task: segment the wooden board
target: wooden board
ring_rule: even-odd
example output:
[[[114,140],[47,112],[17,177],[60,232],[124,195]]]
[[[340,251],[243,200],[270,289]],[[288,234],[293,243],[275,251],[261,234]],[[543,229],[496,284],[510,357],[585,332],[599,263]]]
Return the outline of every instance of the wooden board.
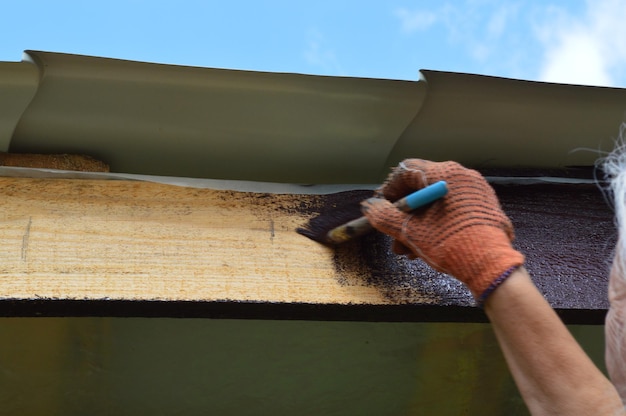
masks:
[[[484,317],[463,285],[451,278],[435,272],[419,261],[410,262],[389,252],[390,241],[379,233],[332,250],[297,234],[295,229],[336,201],[362,200],[370,191],[328,195],[284,195],[186,188],[143,182],[54,179],[0,178],[0,316],[153,316],[404,321],[483,321]],[[528,257],[528,267],[547,297],[568,322],[600,322],[606,310],[606,271],[614,232],[610,211],[595,188],[586,186],[562,185],[555,187],[498,187],[505,207],[517,225],[518,244]]]

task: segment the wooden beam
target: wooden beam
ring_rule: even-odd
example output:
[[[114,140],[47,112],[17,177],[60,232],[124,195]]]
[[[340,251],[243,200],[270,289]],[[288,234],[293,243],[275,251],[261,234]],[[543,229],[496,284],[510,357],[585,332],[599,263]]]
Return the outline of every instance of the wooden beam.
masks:
[[[390,240],[378,233],[332,250],[301,236],[293,231],[313,216],[338,202],[360,201],[372,191],[355,191],[330,195],[285,195],[186,188],[145,182],[57,179],[0,178],[0,316],[149,316],[396,321],[485,321],[484,313],[474,306],[469,292],[456,280],[433,271],[421,262],[397,257],[390,252]],[[601,323],[608,304],[606,298],[607,271],[615,235],[611,213],[598,190],[592,185],[528,185],[496,187],[504,206],[516,225],[518,246],[527,256],[527,266],[549,301],[568,323]]]

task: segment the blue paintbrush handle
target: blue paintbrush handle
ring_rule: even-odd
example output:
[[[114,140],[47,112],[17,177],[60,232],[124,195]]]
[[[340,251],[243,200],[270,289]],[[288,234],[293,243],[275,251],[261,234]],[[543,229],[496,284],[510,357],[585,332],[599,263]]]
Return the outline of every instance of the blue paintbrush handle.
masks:
[[[448,191],[447,184],[445,181],[440,181],[414,192],[395,202],[396,206],[403,211],[409,212],[433,202],[446,195]]]
[[[441,181],[419,190],[395,202],[394,205],[399,209],[405,212],[409,212],[433,202],[446,195],[448,190],[446,181]],[[325,241],[331,244],[339,244],[365,234],[373,230],[373,228],[366,217],[361,217],[337,227],[329,231],[326,236]]]

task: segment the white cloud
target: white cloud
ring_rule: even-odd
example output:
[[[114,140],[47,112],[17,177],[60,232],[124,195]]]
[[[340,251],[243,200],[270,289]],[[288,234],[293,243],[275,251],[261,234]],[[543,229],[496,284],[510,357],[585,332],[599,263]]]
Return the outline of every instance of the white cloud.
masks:
[[[552,18],[536,28],[537,35],[543,45],[545,53],[539,71],[539,79],[544,81],[609,86],[616,86],[626,73],[626,5],[620,0],[588,0],[585,12],[582,16],[573,16],[562,10],[553,9],[551,14]]]
[[[305,61],[310,65],[315,67],[328,75],[345,75],[344,72],[334,51],[326,45],[327,43],[323,35],[317,30],[310,30],[308,37],[308,42],[307,47],[303,54]]]
[[[498,7],[489,18],[487,25],[487,32],[490,37],[498,37],[502,35],[506,30],[507,26],[511,19],[515,17],[518,12],[518,5],[514,3],[509,3],[509,4]]]
[[[518,2],[510,2],[505,4],[495,1],[483,1],[467,0],[463,2],[441,2],[436,8],[411,10],[404,8],[395,9],[394,15],[399,21],[402,32],[409,35],[419,31],[426,31],[437,25],[441,26],[445,29],[447,36],[446,42],[452,46],[460,46],[472,60],[483,63],[492,58],[500,45],[501,38],[508,36],[508,25],[518,16],[519,6]]]
[[[412,33],[416,31],[428,29],[431,26],[437,21],[437,13],[430,11],[425,11],[421,10],[415,11],[410,11],[404,8],[395,9],[394,15],[400,20],[402,29],[406,33]]]
[[[611,85],[612,81],[606,60],[601,53],[601,48],[596,38],[585,31],[570,31],[560,34],[558,43],[548,47],[545,60],[539,76],[542,81],[566,83],[597,85]]]
[[[457,55],[456,61],[471,70],[478,69],[487,74],[565,83],[626,87],[626,5],[624,0],[586,0],[584,4],[569,2],[552,3],[538,0],[520,0],[505,2],[490,0],[467,0],[456,2],[438,2],[435,7],[412,9],[401,8],[394,11],[401,32],[408,36],[438,27],[445,30],[448,49],[440,51],[443,57],[460,51],[464,56]],[[427,39],[428,34],[420,33]],[[463,62],[464,57],[471,60]]]

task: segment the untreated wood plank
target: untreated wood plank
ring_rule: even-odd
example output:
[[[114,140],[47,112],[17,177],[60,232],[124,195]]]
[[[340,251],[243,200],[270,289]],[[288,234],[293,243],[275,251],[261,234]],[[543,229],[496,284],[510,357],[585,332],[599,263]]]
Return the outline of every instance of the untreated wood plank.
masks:
[[[324,195],[284,195],[186,188],[143,182],[54,179],[0,178],[0,316],[52,315],[57,316],[184,316],[298,319],[421,321],[479,321],[485,319],[466,289],[453,278],[436,273],[419,261],[409,261],[389,253],[390,240],[378,233],[332,250],[295,233],[295,229],[314,215],[338,202],[364,199],[371,191]],[[542,292],[568,322],[601,322],[607,306],[606,293],[608,262],[614,238],[612,215],[596,187],[585,185],[497,187],[505,209],[515,222],[518,238],[516,243],[527,256],[527,264]]]
[[[275,195],[206,190],[137,182],[114,181],[18,179],[0,179],[3,245],[0,264],[0,273],[8,278],[2,280],[2,293],[11,298],[32,298],[93,299],[239,301],[337,303],[378,303],[386,301],[376,288],[363,285],[352,287],[338,283],[331,250],[296,234],[293,230],[308,218],[303,213],[315,197],[307,196]]]
[[[97,172],[109,172],[109,166],[105,163],[92,157],[86,155],[68,154],[40,154],[18,153],[9,153],[0,151],[0,166],[26,167],[35,168],[53,169],[74,171]]]

